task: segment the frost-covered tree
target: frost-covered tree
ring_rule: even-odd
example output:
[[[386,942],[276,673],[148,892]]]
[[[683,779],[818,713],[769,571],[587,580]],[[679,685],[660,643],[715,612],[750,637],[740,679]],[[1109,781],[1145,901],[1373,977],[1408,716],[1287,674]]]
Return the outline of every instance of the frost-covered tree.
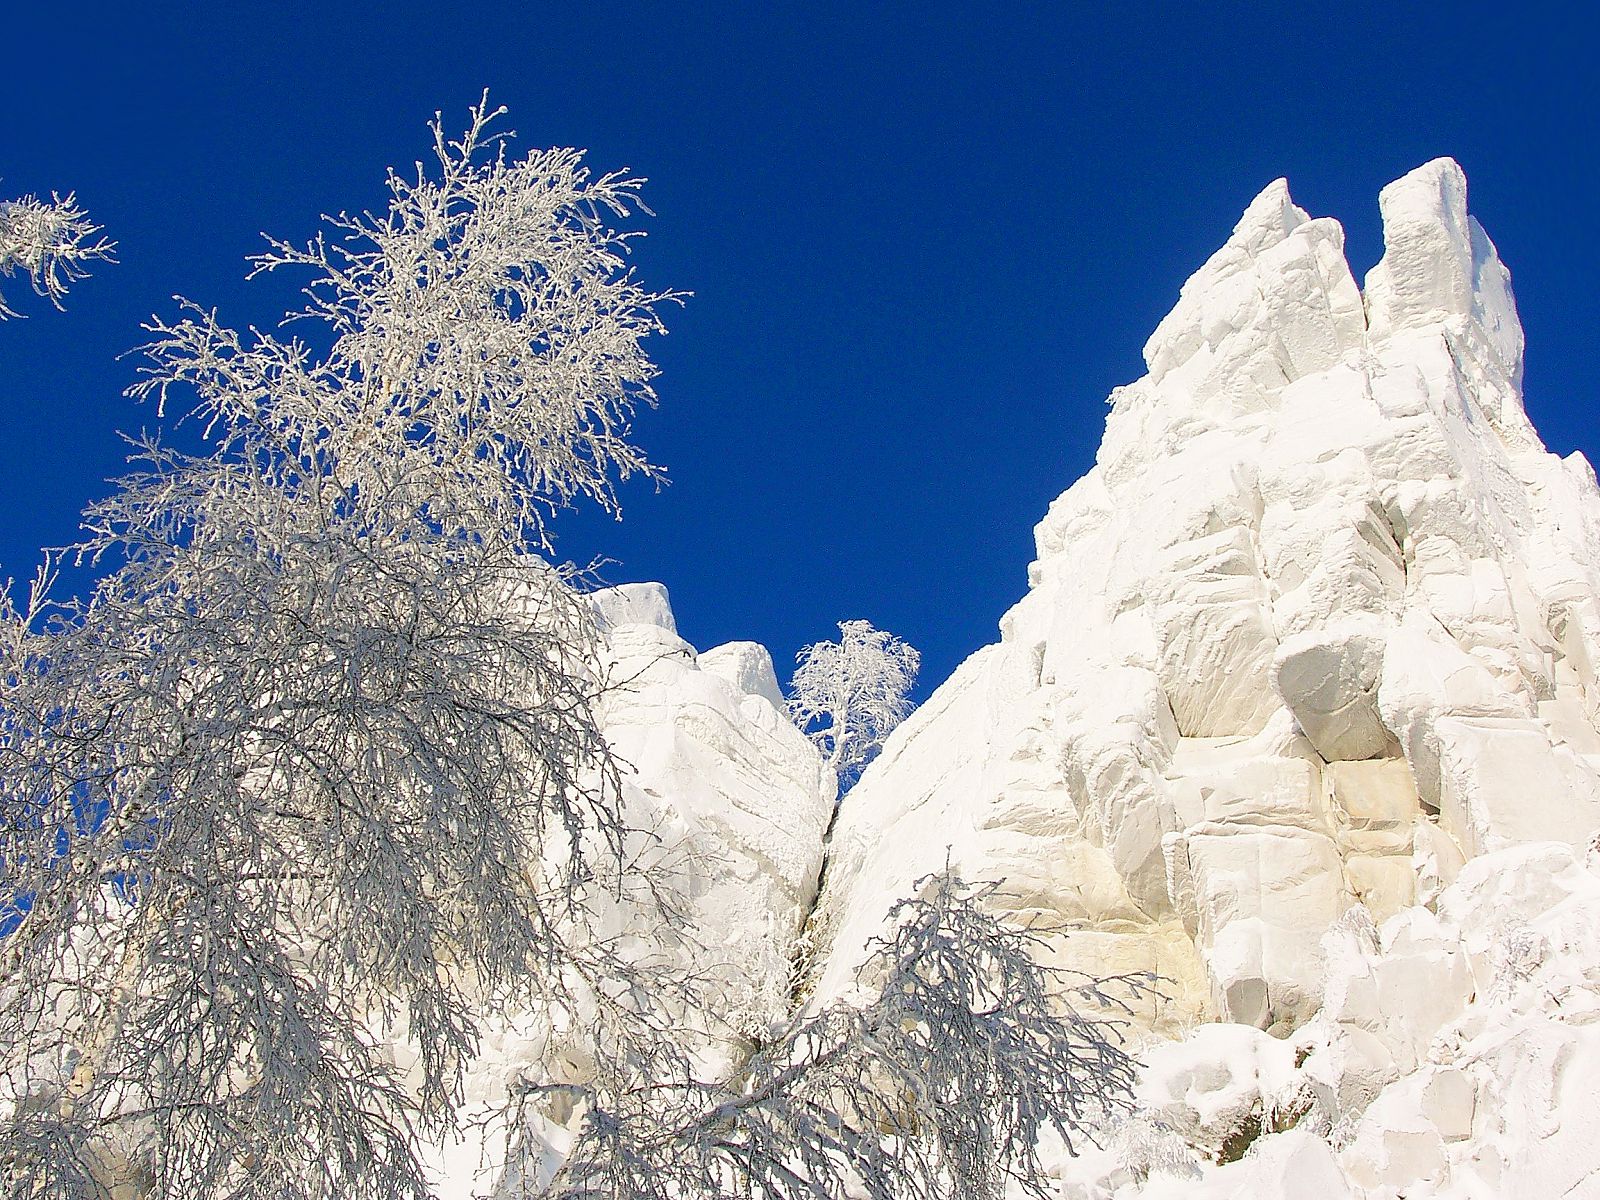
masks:
[[[547,1188],[536,1187],[537,1163],[514,1172],[510,1200],[543,1195],[554,1200],[847,1200],[1000,1200],[1012,1184],[1041,1199],[1050,1189],[1038,1152],[1041,1135],[1051,1131],[1071,1148],[1074,1139],[1129,1108],[1135,1065],[1123,1045],[1119,1018],[1108,1016],[1150,983],[1143,975],[1091,981],[1039,966],[1043,939],[1005,924],[983,908],[986,890],[970,888],[950,868],[918,882],[916,895],[895,906],[892,933],[875,943],[859,980],[864,998],[803,1013],[756,1051],[732,1081],[701,1081],[687,1059],[658,1057],[640,1070],[578,1090],[584,1114],[572,1151]]]
[[[339,218],[308,246],[271,242],[256,269],[308,269],[307,340],[236,330],[191,304],[176,321],[154,320],[139,396],[188,407],[210,441],[198,455],[139,438],[133,472],[87,514],[79,554],[106,571],[86,600],[52,601],[48,563],[27,601],[0,618],[0,918],[13,929],[0,944],[0,1178],[29,1200],[126,1194],[205,1200],[424,1197],[413,1131],[452,1122],[481,1012],[516,1005],[589,1012],[624,995],[639,973],[590,928],[590,898],[626,886],[615,764],[597,726],[596,632],[587,604],[543,558],[551,510],[582,496],[614,509],[614,479],[653,468],[627,438],[634,406],[655,401],[644,343],[670,295],[641,288],[625,261],[630,237],[611,224],[639,208],[637,178],[591,174],[571,149],[511,156],[480,103],[463,138],[448,141],[435,120],[432,164],[389,176],[385,211]],[[409,1040],[419,1060],[406,1080],[380,1048],[389,1035]],[[68,223],[68,239],[48,242],[64,278],[83,230]],[[19,256],[49,294],[59,280],[45,258]]]
[[[912,710],[909,694],[920,664],[920,654],[904,641],[862,619],[841,622],[839,642],[819,642],[805,647],[797,654],[797,667],[790,686],[789,711],[796,725],[809,737],[842,780],[852,781],[881,746],[885,738]]]
[[[94,236],[101,231],[77,204],[73,193],[63,197],[54,193],[47,202],[31,195],[11,200],[0,200],[0,277],[26,276],[35,292],[60,308],[69,284],[88,276],[87,264],[96,261],[111,261],[115,247],[110,241]],[[0,320],[18,316],[0,293]]]

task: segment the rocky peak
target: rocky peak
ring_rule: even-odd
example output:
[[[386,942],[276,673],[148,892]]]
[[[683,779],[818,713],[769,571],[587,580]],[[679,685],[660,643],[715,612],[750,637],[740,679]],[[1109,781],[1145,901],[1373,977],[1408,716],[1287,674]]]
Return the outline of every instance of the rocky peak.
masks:
[[[1140,1014],[1151,1037],[1198,1029],[1179,1043],[1147,1047],[1146,1112],[1122,1156],[1064,1163],[1064,1196],[1138,1196],[1154,1139],[1204,1151],[1260,1136],[1260,1154],[1224,1170],[1191,1160],[1182,1194],[1199,1197],[1293,1196],[1313,1177],[1320,1196],[1562,1194],[1600,1175],[1600,1151],[1578,1132],[1550,1157],[1529,1130],[1583,1128],[1573,1114],[1600,1112],[1600,1085],[1578,1065],[1600,1055],[1584,1015],[1600,1011],[1589,930],[1600,928],[1600,876],[1585,850],[1600,828],[1600,574],[1600,489],[1586,460],[1546,454],[1522,407],[1522,337],[1508,271],[1468,208],[1461,168],[1440,158],[1382,190],[1385,254],[1358,291],[1335,220],[1309,218],[1278,179],[1251,202],[1227,243],[1192,276],[1144,349],[1148,374],[1115,392],[1096,466],[1055,501],[1037,528],[1027,595],[1001,621],[1001,641],[974,654],[898,732],[842,805],[814,933],[824,948],[818,994],[848,994],[861,950],[896,899],[949,856],[968,878],[1003,881],[995,901],[1017,921],[1052,930],[1053,964],[1098,975],[1149,970],[1165,981]],[[1537,1064],[1519,1067],[1522,1042],[1539,1047]],[[1272,1136],[1272,1119],[1302,1125]]]
[[[1274,1112],[1306,1120],[1233,1169],[1191,1163],[1185,1196],[1288,1196],[1313,1176],[1326,1196],[1561,1194],[1600,1164],[1580,1136],[1558,1160],[1542,1156],[1525,1133],[1600,1107],[1594,1079],[1560,1064],[1600,1054],[1581,1014],[1600,1011],[1584,930],[1600,928],[1600,881],[1583,853],[1599,827],[1600,489],[1586,460],[1546,454],[1521,404],[1522,336],[1507,270],[1468,208],[1461,168],[1440,158],[1382,190],[1385,254],[1358,291],[1335,220],[1309,218],[1278,179],[1252,201],[1227,242],[1191,277],[1143,350],[1149,373],[1115,392],[1096,466],[1056,500],[1036,530],[1028,593],[1001,621],[1001,642],[979,651],[903,726],[842,805],[816,925],[821,996],[848,993],[862,948],[896,899],[949,856],[968,878],[1003,881],[995,901],[1017,921],[1050,929],[1054,964],[1095,974],[1148,970],[1165,981],[1140,1014],[1151,1037],[1198,1031],[1149,1055],[1146,1126],[1193,1149],[1269,1133]],[[1139,1154],[1063,1165],[1064,1195],[1137,1196],[1151,1137],[1138,1134]],[[1517,1036],[1538,1042],[1541,1066],[1513,1070]]]
[[[1002,620],[1002,641],[975,654],[899,733],[843,805],[820,920],[833,949],[822,974],[823,993],[847,990],[858,948],[914,878],[953,854],[969,877],[1000,880],[1017,919],[1058,924],[1060,961],[1089,970],[1149,968],[1169,978],[1171,997],[1146,1015],[1156,1028],[1215,1015],[1285,1034],[1311,1018],[1321,1002],[1324,933],[1356,904],[1380,921],[1434,897],[1473,856],[1540,839],[1580,846],[1600,827],[1600,742],[1595,731],[1600,493],[1586,461],[1549,456],[1525,416],[1520,392],[1522,339],[1507,269],[1467,209],[1465,178],[1451,159],[1428,163],[1382,190],[1385,255],[1358,290],[1337,221],[1307,216],[1278,179],[1252,201],[1227,242],[1191,277],[1145,347],[1146,376],[1115,391],[1097,466],[1056,501],[1038,527],[1028,595]]]

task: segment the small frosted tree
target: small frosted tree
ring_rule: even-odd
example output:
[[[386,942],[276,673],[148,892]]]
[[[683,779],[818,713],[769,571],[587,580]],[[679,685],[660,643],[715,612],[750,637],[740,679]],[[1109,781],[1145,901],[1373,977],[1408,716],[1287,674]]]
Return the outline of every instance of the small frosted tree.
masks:
[[[874,628],[866,619],[840,622],[840,642],[818,642],[800,650],[790,690],[789,711],[794,722],[812,741],[842,781],[853,781],[882,745],[887,736],[912,710],[908,696],[921,662],[918,651],[894,635]]]
[[[60,308],[69,284],[87,276],[89,262],[112,260],[114,244],[95,235],[101,231],[77,204],[73,193],[63,197],[53,193],[48,202],[31,195],[11,200],[0,200],[0,275],[9,278],[20,274],[28,279],[35,292]],[[18,316],[0,293],[0,320]]]

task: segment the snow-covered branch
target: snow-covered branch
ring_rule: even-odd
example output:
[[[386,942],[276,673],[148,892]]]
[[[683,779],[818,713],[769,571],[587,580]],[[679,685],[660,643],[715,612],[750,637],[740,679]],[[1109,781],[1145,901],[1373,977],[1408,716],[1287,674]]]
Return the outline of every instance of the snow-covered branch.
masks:
[[[705,1200],[729,1196],[784,1200],[942,1200],[949,1197],[998,1200],[1011,1182],[1040,1198],[1048,1194],[1037,1143],[1047,1129],[1068,1141],[1129,1106],[1135,1065],[1122,1044],[1120,1022],[1102,1014],[1150,983],[1143,977],[1075,983],[1039,964],[1040,938],[1002,923],[982,907],[987,890],[970,888],[949,868],[918,882],[918,894],[895,907],[895,931],[877,943],[860,979],[866,1002],[837,1004],[801,1015],[750,1057],[741,1076],[728,1084],[699,1082],[686,1062],[651,1062],[639,1078],[588,1090],[580,1135],[547,1191],[528,1186],[522,1194],[573,1200]]]
[[[100,230],[77,204],[73,193],[63,197],[54,193],[48,201],[31,195],[11,200],[0,200],[0,277],[25,276],[37,294],[50,300],[59,309],[70,284],[88,276],[88,263],[113,260],[114,243],[95,236]],[[18,315],[0,294],[0,321]]]
[[[574,150],[510,157],[483,103],[458,142],[436,134],[432,168],[391,180],[388,212],[336,219],[333,237],[300,250],[275,242],[259,266],[310,268],[306,318],[326,324],[318,345],[230,327],[199,306],[154,322],[140,395],[188,405],[212,441],[198,456],[140,438],[133,472],[87,514],[79,554],[108,568],[88,600],[5,609],[0,688],[0,891],[16,924],[0,959],[0,1176],[39,1181],[29,1200],[121,1193],[166,1197],[425,1197],[413,1130],[452,1121],[484,1008],[538,1007],[554,1021],[639,984],[640,973],[591,928],[592,902],[628,887],[616,762],[598,727],[598,635],[590,605],[543,559],[548,511],[583,495],[614,508],[613,478],[652,467],[627,438],[632,406],[654,401],[643,343],[669,295],[640,288],[623,260],[631,236],[607,224],[639,207],[635,178],[590,175]],[[381,1046],[398,1036],[419,1058],[405,1079]]]

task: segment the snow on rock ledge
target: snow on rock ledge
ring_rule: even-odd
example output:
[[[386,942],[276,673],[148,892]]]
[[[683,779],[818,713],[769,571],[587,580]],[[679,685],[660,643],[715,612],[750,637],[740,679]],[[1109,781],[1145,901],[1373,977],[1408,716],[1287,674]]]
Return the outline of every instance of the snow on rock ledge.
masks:
[[[1056,1163],[1061,1195],[1072,1200],[1255,1200],[1272,1197],[1318,1200],[1474,1200],[1600,1196],[1600,857],[1559,843],[1534,843],[1488,854],[1469,862],[1434,907],[1409,907],[1378,928],[1357,907],[1324,937],[1328,963],[1319,1016],[1283,1042],[1242,1025],[1201,1025],[1185,1041],[1148,1048],[1139,1092],[1146,1111],[1126,1124],[1163,1154],[1129,1144],[1125,1130],[1113,1129],[1105,1140],[1114,1152]]]
[[[1358,290],[1336,221],[1309,218],[1279,179],[1252,202],[1227,242],[1189,281],[1145,348],[1148,375],[1115,391],[1096,466],[1053,503],[1038,528],[1028,594],[1002,620],[1000,643],[977,652],[899,731],[842,805],[817,922],[819,995],[842,995],[891,902],[949,856],[970,879],[1005,880],[998,899],[1018,920],[1051,927],[1058,962],[1094,972],[1150,969],[1169,981],[1142,1016],[1159,1033],[1218,1018],[1288,1036],[1327,1019],[1328,935],[1353,908],[1389,925],[1375,955],[1395,957],[1404,1004],[1349,1038],[1370,1082],[1432,1060],[1427,1031],[1457,1019],[1474,983],[1420,932],[1456,876],[1536,842],[1581,849],[1600,827],[1600,489],[1586,460],[1546,454],[1521,405],[1522,337],[1506,267],[1466,207],[1466,181],[1454,161],[1435,160],[1382,190],[1385,255]],[[1447,1136],[1443,1157],[1360,1134],[1338,1169],[1353,1190],[1454,1158]],[[1414,1085],[1439,1096],[1465,1085],[1430,1078]],[[1558,1044],[1588,1062],[1587,1033]],[[1278,1155],[1286,1163],[1314,1153],[1298,1142]]]
[[[652,625],[675,637],[678,631],[666,588],[658,583],[620,584],[590,593],[589,600],[604,633],[632,625]]]
[[[780,712],[786,712],[786,703],[781,691],[770,654],[764,646],[754,642],[738,641],[723,644],[699,655],[700,670],[716,673],[733,685],[740,693],[764,698]]]

